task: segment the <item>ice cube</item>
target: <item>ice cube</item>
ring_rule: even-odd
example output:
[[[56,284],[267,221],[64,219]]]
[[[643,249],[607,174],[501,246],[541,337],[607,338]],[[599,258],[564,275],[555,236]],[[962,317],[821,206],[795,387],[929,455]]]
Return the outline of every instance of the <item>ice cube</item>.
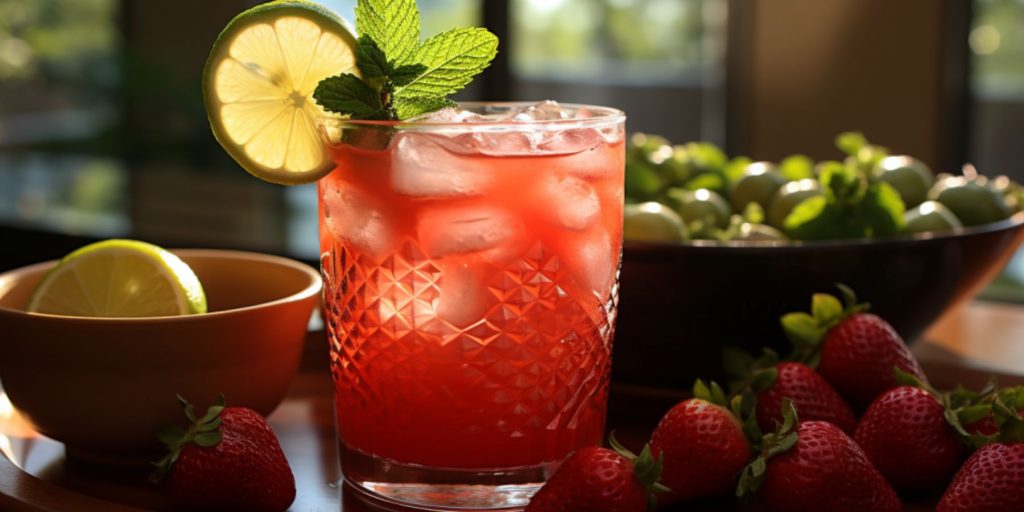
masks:
[[[477,122],[485,119],[484,117],[476,113],[456,107],[448,107],[418,116],[409,121],[416,122],[441,123],[454,123]]]
[[[601,206],[598,196],[593,187],[585,181],[577,177],[552,175],[545,178],[542,195],[545,208],[554,223],[562,227],[574,230],[583,230],[594,224],[599,218]]]
[[[538,103],[517,109],[511,112],[511,119],[522,122],[537,121],[544,121],[570,119],[573,115],[561,107],[556,101],[550,100],[545,100]]]
[[[379,255],[391,248],[393,235],[387,219],[380,207],[370,195],[339,179],[324,179],[323,184],[323,197],[324,221],[329,232],[335,237],[352,244],[372,255]]]
[[[447,133],[441,132],[430,135],[435,143],[453,153],[467,155],[510,156],[521,156],[536,152],[544,134],[536,129],[497,124],[487,128],[476,128],[472,131],[464,131],[460,133],[451,132]]]
[[[590,142],[576,146],[561,146],[567,154],[559,159],[559,163],[565,171],[575,176],[591,179],[596,179],[613,177],[617,173],[621,173],[624,166],[624,156],[621,151],[614,151],[605,145],[596,130],[588,130],[591,135],[587,136]],[[578,149],[585,146],[590,146],[578,151],[568,151],[573,148]]]
[[[400,194],[416,197],[453,197],[478,195],[485,190],[490,181],[487,173],[483,169],[464,160],[437,144],[436,139],[444,136],[411,133],[402,134],[394,152],[391,179],[393,190]]]
[[[437,301],[436,311],[439,318],[458,328],[463,328],[475,324],[484,318],[486,311],[496,299],[489,293],[476,269],[468,263],[455,261],[441,265],[441,275],[438,285],[439,293]]]
[[[563,258],[567,258],[571,265],[571,269],[578,284],[586,293],[592,293],[602,301],[607,300],[615,276],[618,270],[618,250],[612,247],[611,237],[605,229],[597,227],[568,240],[569,244],[563,247]]]
[[[423,211],[419,216],[417,229],[419,240],[426,252],[432,257],[439,257],[451,254],[468,254],[496,249],[504,244],[513,242],[522,229],[520,220],[509,213],[488,205],[441,206]]]

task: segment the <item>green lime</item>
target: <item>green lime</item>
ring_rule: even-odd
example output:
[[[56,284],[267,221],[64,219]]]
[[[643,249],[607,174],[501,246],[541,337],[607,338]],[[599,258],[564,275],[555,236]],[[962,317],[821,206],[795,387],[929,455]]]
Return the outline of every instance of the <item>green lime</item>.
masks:
[[[102,317],[140,317],[171,316],[204,313],[208,310],[205,295],[198,279],[189,266],[172,253],[154,245],[138,241],[114,239],[96,243],[81,248],[64,257],[38,284],[30,300],[27,310],[31,312],[75,316]]]
[[[934,177],[929,167],[921,161],[909,156],[890,156],[881,160],[876,168],[875,173],[881,181],[888,183],[898,192],[907,209],[912,208],[924,202],[927,198],[928,192],[933,185]]]
[[[322,141],[317,122],[328,115],[313,99],[313,92],[322,79],[341,73],[359,73],[355,61],[356,38],[347,22],[322,6],[302,0],[279,0],[251,8],[235,17],[224,29],[214,44],[204,69],[203,84],[204,101],[212,130],[219,143],[246,171],[263,180],[284,185],[312,182],[329,173],[335,166]]]
[[[749,203],[758,203],[763,209],[767,209],[777,190],[786,183],[786,179],[777,172],[773,164],[766,162],[756,162],[751,164],[745,169],[744,176],[737,181],[732,190],[730,196],[733,211],[742,212]]]
[[[783,228],[785,219],[799,203],[809,198],[821,195],[822,193],[818,180],[810,178],[788,183],[779,188],[771,201],[767,216],[768,223],[777,228]]]
[[[715,192],[707,189],[687,190],[680,188],[673,188],[666,193],[669,202],[684,221],[688,225],[698,221],[706,225],[724,228],[728,225],[732,212],[730,206],[722,196]]]
[[[750,241],[754,242],[769,241],[782,241],[787,240],[786,236],[780,231],[768,225],[745,222],[740,224],[734,235],[729,239],[732,241]]]
[[[947,231],[963,227],[961,223],[953,213],[941,203],[934,201],[925,201],[916,207],[907,211],[904,217],[905,221],[905,231],[909,233],[934,232]]]
[[[929,193],[929,198],[943,204],[947,208],[957,217],[964,226],[974,226],[993,222],[1007,218],[1011,215],[1012,211],[1000,193],[976,180],[972,180],[962,176],[946,178],[936,183]]]
[[[688,232],[680,216],[666,206],[656,202],[648,202],[639,204],[629,204],[624,207],[623,237],[627,240],[649,242],[682,242],[688,239]]]

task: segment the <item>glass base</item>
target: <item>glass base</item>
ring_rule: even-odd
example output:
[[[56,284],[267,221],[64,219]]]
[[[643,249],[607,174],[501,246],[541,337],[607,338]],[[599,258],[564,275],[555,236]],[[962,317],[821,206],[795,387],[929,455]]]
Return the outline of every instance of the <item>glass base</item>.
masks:
[[[370,455],[339,443],[342,470],[345,480],[354,489],[376,500],[412,509],[433,511],[492,510],[519,510],[526,506],[530,499],[557,468],[560,461],[550,462],[532,466],[489,470],[471,469],[436,468],[398,462]]]

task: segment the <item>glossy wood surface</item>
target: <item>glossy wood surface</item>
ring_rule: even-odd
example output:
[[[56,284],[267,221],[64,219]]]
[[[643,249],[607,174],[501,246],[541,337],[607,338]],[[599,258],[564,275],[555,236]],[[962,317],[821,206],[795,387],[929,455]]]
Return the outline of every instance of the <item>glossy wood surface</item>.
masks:
[[[169,510],[165,499],[146,482],[146,468],[115,469],[92,466],[65,460],[61,444],[35,434],[0,395],[0,492],[0,511],[96,511],[125,512],[147,510]],[[281,441],[297,479],[298,494],[291,511],[366,511],[397,510],[363,500],[358,493],[338,484],[340,475],[337,463],[331,399],[332,387],[326,365],[326,344],[321,333],[310,334],[301,372],[293,383],[288,397],[269,419]],[[943,388],[957,381],[970,385],[983,384],[989,372],[999,374],[1002,384],[1024,384],[1024,308],[998,304],[972,303],[965,310],[948,315],[928,333],[929,340],[914,347],[934,383]],[[685,394],[680,391],[615,386],[610,405],[609,427],[615,429],[617,437],[635,448],[641,445],[662,413]],[[688,505],[685,510],[707,511],[758,510],[727,504],[706,503],[696,507]],[[931,503],[919,503],[908,506],[908,511],[931,510]]]

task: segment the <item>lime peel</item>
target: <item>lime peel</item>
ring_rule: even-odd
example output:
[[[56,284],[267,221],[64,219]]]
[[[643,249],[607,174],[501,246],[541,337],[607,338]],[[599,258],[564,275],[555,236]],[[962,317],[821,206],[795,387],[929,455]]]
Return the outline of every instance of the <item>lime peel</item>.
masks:
[[[42,278],[34,291],[26,309],[30,312],[48,314],[95,317],[137,317],[170,316],[204,313],[208,310],[205,293],[197,276],[185,262],[170,252],[155,245],[133,240],[113,239],[89,245],[76,250],[66,256]]]
[[[204,69],[203,82],[204,100],[212,131],[220,144],[247,172],[265,181],[287,185],[313,182],[332,171],[334,165],[319,134],[318,121],[329,116],[311,97],[319,81],[340,71],[358,73],[355,62],[356,40],[351,27],[345,20],[315,3],[297,0],[280,0],[254,7],[236,16],[223,30],[214,44]]]

